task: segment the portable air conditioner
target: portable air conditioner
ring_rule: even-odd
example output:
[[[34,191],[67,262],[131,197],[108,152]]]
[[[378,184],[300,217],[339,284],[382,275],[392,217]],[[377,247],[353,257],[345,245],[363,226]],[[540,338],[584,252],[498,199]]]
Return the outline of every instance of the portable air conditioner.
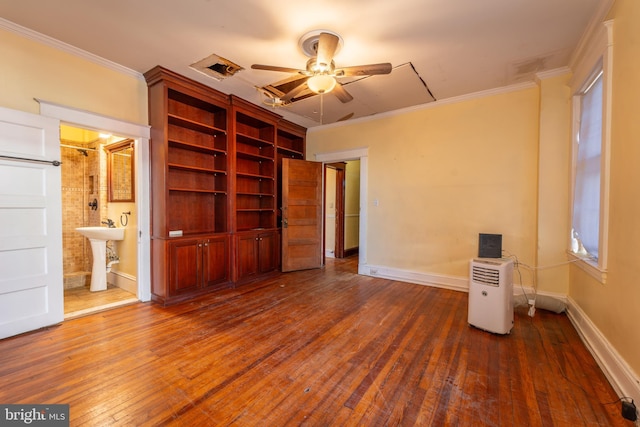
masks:
[[[468,323],[480,329],[499,334],[505,334],[510,333],[514,322],[513,295],[513,261],[509,259],[476,258],[471,260],[468,305]]]

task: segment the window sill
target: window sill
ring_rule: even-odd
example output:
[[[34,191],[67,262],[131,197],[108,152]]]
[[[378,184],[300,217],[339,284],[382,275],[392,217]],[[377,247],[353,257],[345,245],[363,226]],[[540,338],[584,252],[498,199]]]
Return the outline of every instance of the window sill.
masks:
[[[568,256],[573,263],[575,265],[591,276],[593,278],[602,284],[606,284],[607,275],[607,271],[602,269],[598,266],[597,262],[592,259],[570,251],[568,251]]]

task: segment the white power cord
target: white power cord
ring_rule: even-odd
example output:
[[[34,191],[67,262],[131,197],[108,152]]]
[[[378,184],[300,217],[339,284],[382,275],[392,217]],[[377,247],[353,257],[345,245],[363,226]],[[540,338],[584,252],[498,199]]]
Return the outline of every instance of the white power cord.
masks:
[[[529,306],[528,314],[530,317],[534,317],[535,313],[535,299],[529,299],[528,301],[530,308]]]

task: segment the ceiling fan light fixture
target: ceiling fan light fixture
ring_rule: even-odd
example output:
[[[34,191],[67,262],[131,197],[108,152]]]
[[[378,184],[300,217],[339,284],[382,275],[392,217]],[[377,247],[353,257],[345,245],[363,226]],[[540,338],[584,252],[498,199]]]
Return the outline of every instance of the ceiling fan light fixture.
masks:
[[[311,77],[307,80],[307,86],[312,92],[320,94],[325,93],[329,93],[334,89],[336,85],[336,81],[334,77],[330,75],[324,74],[318,74]]]

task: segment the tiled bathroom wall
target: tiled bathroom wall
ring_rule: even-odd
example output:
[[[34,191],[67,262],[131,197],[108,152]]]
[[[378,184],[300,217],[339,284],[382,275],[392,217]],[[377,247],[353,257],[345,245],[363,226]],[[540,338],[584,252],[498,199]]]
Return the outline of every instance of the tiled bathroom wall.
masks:
[[[102,219],[106,218],[107,206],[106,177],[106,167],[101,167],[101,163],[106,165],[106,155],[101,149],[95,150],[80,146],[86,154],[76,149],[62,146],[61,151],[62,167],[61,171],[62,185],[63,245],[63,262],[64,284],[65,289],[86,286],[90,283],[92,260],[91,248],[88,239],[76,231],[76,227],[100,225]],[[92,210],[88,205],[95,198],[98,202],[98,210]],[[74,145],[72,142],[62,141],[64,145]]]

